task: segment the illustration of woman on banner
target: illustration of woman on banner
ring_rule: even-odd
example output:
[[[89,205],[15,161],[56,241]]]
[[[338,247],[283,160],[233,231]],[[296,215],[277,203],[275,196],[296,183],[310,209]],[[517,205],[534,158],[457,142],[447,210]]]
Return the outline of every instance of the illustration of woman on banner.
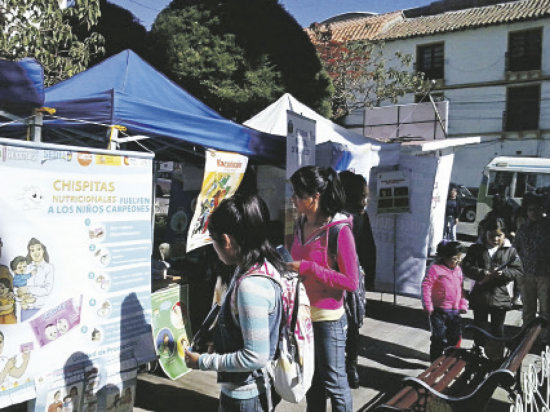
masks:
[[[27,246],[28,252],[26,257],[32,277],[27,280],[28,291],[36,298],[32,308],[26,309],[21,311],[21,320],[23,321],[31,317],[41,309],[45,305],[47,298],[52,291],[54,282],[54,270],[53,265],[49,263],[49,256],[45,245],[35,238],[31,238]]]

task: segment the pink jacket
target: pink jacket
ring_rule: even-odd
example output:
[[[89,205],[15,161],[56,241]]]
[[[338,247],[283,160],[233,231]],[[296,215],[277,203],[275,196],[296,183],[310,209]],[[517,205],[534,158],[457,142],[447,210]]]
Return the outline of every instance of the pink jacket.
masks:
[[[435,308],[446,309],[464,310],[468,309],[468,302],[463,296],[463,287],[462,289],[463,277],[462,270],[459,265],[453,270],[442,264],[433,264],[429,269],[422,283],[422,300],[424,308],[431,313]]]
[[[343,305],[344,291],[353,291],[357,289],[359,276],[356,249],[351,226],[343,226],[338,235],[338,248],[337,265],[339,271],[332,269],[335,265],[327,258],[328,236],[328,227],[342,222],[346,222],[352,225],[352,217],[344,214],[336,214],[331,222],[313,232],[308,239],[302,240],[302,219],[299,219],[291,250],[291,254],[294,260],[301,261],[298,273],[304,277],[303,282],[312,306],[322,309],[340,309]]]

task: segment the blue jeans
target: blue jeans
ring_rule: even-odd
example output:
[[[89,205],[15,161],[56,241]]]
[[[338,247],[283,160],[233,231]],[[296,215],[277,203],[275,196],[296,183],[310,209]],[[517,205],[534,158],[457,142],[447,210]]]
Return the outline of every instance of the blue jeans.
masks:
[[[259,395],[253,398],[247,399],[238,399],[229,397],[221,392],[220,397],[218,412],[268,412],[267,397],[265,393]]]
[[[351,391],[348,383],[345,362],[345,350],[347,330],[347,321],[345,313],[338,321],[313,322],[315,354],[315,370],[311,387],[306,395],[308,412],[321,412],[326,411],[326,397],[331,398],[332,412],[352,412],[352,400]]]
[[[431,331],[430,360],[433,361],[438,358],[446,347],[451,346],[456,346],[459,341],[460,341],[462,333],[462,320],[458,311],[448,311],[435,308],[430,317],[430,321]]]
[[[448,240],[455,241],[457,240],[456,235],[456,218],[452,216],[447,216],[445,222],[444,239]]]

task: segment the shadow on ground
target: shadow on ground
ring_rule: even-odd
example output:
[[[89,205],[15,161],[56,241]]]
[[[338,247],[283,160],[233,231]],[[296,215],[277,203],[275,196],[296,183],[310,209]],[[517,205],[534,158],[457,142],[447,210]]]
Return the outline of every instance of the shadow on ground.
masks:
[[[417,350],[413,348],[365,336],[360,336],[360,348],[359,355],[372,360],[394,369],[424,369],[429,361],[429,354],[425,352]],[[412,362],[407,359],[415,359],[423,362]]]
[[[359,411],[365,411],[373,409],[378,405],[390,399],[402,386],[402,379],[407,375],[371,367],[359,366],[358,371],[360,378],[360,384],[362,388],[367,387],[380,392],[377,396],[364,405],[357,409]]]
[[[135,406],[147,410],[158,412],[172,412],[176,410],[203,411],[216,411],[218,407],[218,399],[207,396],[207,395],[168,384],[152,383],[138,379],[136,394]]]
[[[387,302],[367,299],[366,313],[366,317],[376,320],[420,329],[429,330],[429,326],[428,319],[425,313],[420,309],[410,307],[395,305],[391,302]]]

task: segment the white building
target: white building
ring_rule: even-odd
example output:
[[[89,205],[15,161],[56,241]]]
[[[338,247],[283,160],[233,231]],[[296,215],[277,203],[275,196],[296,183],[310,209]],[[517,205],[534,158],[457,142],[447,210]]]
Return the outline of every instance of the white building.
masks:
[[[448,137],[481,136],[481,144],[463,148],[456,153],[452,176],[453,181],[472,187],[479,186],[482,168],[496,155],[529,156],[550,157],[550,0],[516,0],[489,6],[472,8],[407,19],[404,13],[398,18],[387,19],[384,27],[368,39],[385,41],[385,54],[392,57],[396,50],[414,57],[416,70],[425,72],[433,82],[432,96],[437,100],[447,100],[449,104]],[[345,127],[363,130],[368,112],[361,111],[346,118]],[[411,94],[402,99],[399,103],[413,103],[426,97]],[[351,26],[357,18],[347,21]],[[348,27],[349,34],[355,32]],[[341,17],[338,24],[343,24]]]

